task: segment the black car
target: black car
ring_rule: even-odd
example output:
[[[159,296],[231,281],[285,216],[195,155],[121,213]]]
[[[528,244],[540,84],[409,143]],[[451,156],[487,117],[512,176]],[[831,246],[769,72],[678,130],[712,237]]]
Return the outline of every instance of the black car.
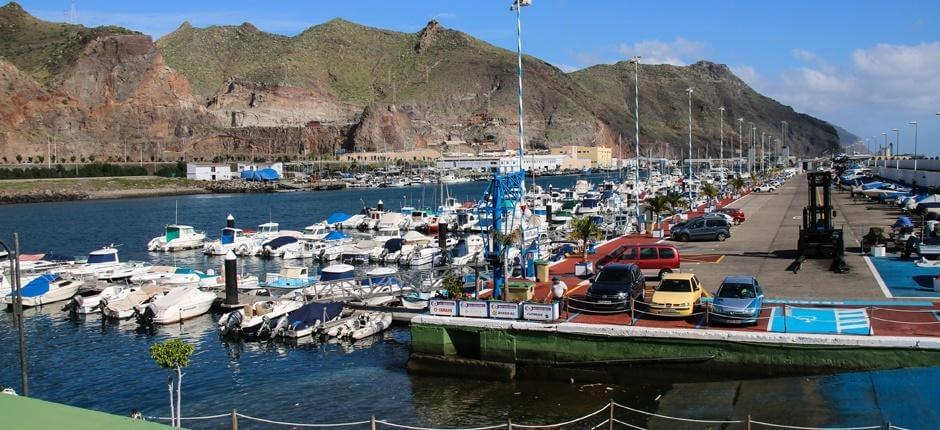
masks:
[[[731,236],[731,224],[724,219],[720,218],[699,217],[687,221],[683,224],[674,226],[670,230],[672,238],[679,241],[684,242],[691,240],[713,240],[722,241]]]
[[[624,264],[614,263],[604,266],[592,281],[586,293],[585,300],[590,303],[590,310],[604,311],[625,310],[629,309],[631,298],[642,300],[645,287],[645,277],[636,264]]]

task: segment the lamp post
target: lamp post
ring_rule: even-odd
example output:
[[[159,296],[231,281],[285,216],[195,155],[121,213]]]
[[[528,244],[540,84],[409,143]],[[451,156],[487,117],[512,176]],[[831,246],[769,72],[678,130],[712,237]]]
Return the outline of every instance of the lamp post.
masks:
[[[765,153],[764,149],[765,145],[765,132],[761,131],[761,137],[760,144],[761,142],[760,163],[760,170],[762,177],[765,171],[764,160]]]
[[[725,106],[719,106],[720,118],[720,162],[719,164],[722,169],[724,168],[723,151],[723,114],[725,110]],[[722,179],[724,176],[724,170],[721,170],[722,174],[721,175]]]
[[[914,126],[915,133],[914,138],[914,160],[913,167],[915,182],[916,180],[917,166],[918,148],[917,150],[918,142],[918,121],[912,121],[908,123]]]
[[[893,155],[896,160],[896,170],[899,170],[899,166],[900,142],[899,135],[900,129],[896,128],[892,129],[896,134],[896,140],[895,144],[894,153]],[[898,178],[900,177],[899,175]]]
[[[882,151],[884,156],[883,161],[883,167],[885,167],[886,169],[887,155],[888,142],[887,139],[887,134],[886,132],[882,132],[883,139],[884,143]]]
[[[640,216],[641,216],[639,200],[639,174],[640,164],[639,166],[640,148],[639,121],[638,76],[638,67],[641,57],[639,56],[634,56],[631,61],[634,63],[635,69],[635,143],[636,167],[635,176],[636,206],[637,232],[640,232]]]
[[[522,52],[521,27],[521,11],[522,7],[531,5],[531,0],[515,0],[510,9],[516,11],[517,35],[517,67],[518,89],[518,109],[519,123],[518,127],[519,141],[519,153],[520,169],[522,171],[524,154],[524,118],[523,95],[523,75]],[[523,193],[524,191],[524,176],[523,178]]]
[[[749,173],[755,171],[755,167],[750,155],[752,154],[756,157],[756,127],[752,121],[751,123],[751,144],[749,150],[749,155],[748,159],[749,163]]]
[[[787,121],[781,121],[781,135],[782,147],[787,147],[786,139],[788,132],[788,127],[789,125]],[[777,156],[778,161],[777,164],[780,164],[781,149],[778,147]],[[785,168],[789,166],[788,160],[784,160],[783,167]]]
[[[744,155],[743,146],[743,126],[744,118],[743,117],[736,119],[739,123],[739,151],[740,149],[739,155],[743,160]],[[738,173],[741,177],[742,170],[741,163],[739,159],[738,169]]]
[[[686,89],[686,91],[688,94],[689,118],[689,155],[688,184],[687,182],[688,189],[689,207],[691,211],[692,204],[692,189],[691,185],[692,175],[692,98],[693,90],[691,87]]]
[[[14,233],[12,251],[4,241],[0,240],[0,245],[6,252],[10,265],[13,305],[14,323],[17,327],[18,335],[19,357],[22,395],[27,398],[29,394],[27,369],[25,335],[23,321],[22,292],[21,287],[19,257],[19,246],[18,233]]]

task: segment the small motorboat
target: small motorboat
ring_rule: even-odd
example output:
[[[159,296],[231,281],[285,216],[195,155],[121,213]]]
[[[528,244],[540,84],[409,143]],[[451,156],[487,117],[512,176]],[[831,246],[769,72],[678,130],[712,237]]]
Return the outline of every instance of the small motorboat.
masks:
[[[349,319],[342,324],[332,327],[327,331],[327,335],[331,337],[342,338],[350,338],[354,340],[359,340],[374,335],[383,331],[390,327],[392,320],[392,314],[387,312],[363,312],[352,318]]]
[[[122,265],[118,256],[118,250],[112,246],[106,246],[106,247],[90,252],[86,260],[80,264],[68,269],[68,273],[81,277],[95,277],[112,271],[118,268]]]
[[[308,268],[303,266],[283,266],[278,273],[270,273],[266,275],[266,280],[259,285],[269,290],[280,290],[285,292],[307,287],[317,280],[317,278],[309,276]]]
[[[23,306],[28,307],[41,306],[46,304],[68,300],[77,293],[79,288],[83,285],[83,281],[72,279],[65,279],[56,273],[47,273],[41,275],[27,283],[20,291]],[[14,301],[14,297],[12,292],[3,297],[3,304],[12,305]]]
[[[136,306],[149,302],[158,296],[164,293],[164,288],[154,283],[150,283],[139,287],[133,287],[124,289],[116,296],[112,298],[101,298],[101,304],[102,314],[108,318],[121,320],[128,319],[134,316]]]
[[[170,252],[202,248],[205,241],[205,234],[200,232],[196,232],[193,226],[173,224],[166,226],[164,235],[153,238],[147,245],[148,252]]]
[[[441,249],[435,246],[429,246],[419,250],[419,251],[412,256],[410,263],[411,266],[438,265],[441,257]]]
[[[268,337],[272,334],[276,320],[280,317],[300,308],[304,303],[293,300],[270,300],[255,303],[224,314],[220,317],[217,323],[221,335],[249,338],[255,337],[262,338]]]
[[[65,305],[64,310],[68,310],[71,313],[81,315],[97,313],[101,313],[102,302],[107,302],[107,300],[117,297],[125,287],[118,285],[111,285],[104,288],[100,293],[89,296],[74,295],[69,302]]]
[[[165,295],[159,297],[147,304],[135,306],[135,314],[140,325],[149,326],[156,324],[171,324],[207,313],[218,296],[214,294],[200,290],[197,286],[188,286],[175,288]]]
[[[203,249],[204,254],[220,256],[227,254],[229,250],[233,251],[236,255],[244,256],[249,255],[255,250],[256,244],[254,239],[241,229],[233,227],[226,227],[222,229],[220,239],[215,241],[206,242]]]
[[[431,299],[436,295],[433,293],[429,293],[414,291],[402,297],[401,301],[403,308],[410,309],[419,310],[428,308],[430,299]]]
[[[304,337],[318,332],[323,328],[324,324],[338,320],[342,316],[343,310],[343,303],[337,302],[322,303],[318,302],[312,302],[306,304],[295,310],[279,318],[275,326],[274,332],[277,337],[285,337],[294,339]]]

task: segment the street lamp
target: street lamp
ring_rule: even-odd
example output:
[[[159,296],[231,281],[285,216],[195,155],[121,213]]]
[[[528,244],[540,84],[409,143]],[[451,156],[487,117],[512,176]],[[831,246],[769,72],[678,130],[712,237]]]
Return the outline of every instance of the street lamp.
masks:
[[[896,140],[895,144],[894,153],[893,155],[896,160],[896,169],[899,170],[899,165],[900,143],[899,134],[900,130],[897,128],[892,129],[896,134]],[[898,180],[899,178],[901,176],[898,176]]]
[[[755,170],[754,161],[751,160],[752,154],[756,157],[756,127],[752,121],[751,123],[751,144],[749,149],[748,160],[749,164],[748,168],[750,173]]]
[[[12,251],[4,241],[0,240],[0,245],[6,252],[10,266],[12,290],[14,322],[17,327],[18,335],[20,370],[22,395],[27,398],[29,394],[27,372],[25,336],[23,321],[22,292],[21,286],[19,256],[19,246],[18,233],[14,233],[13,242],[14,245]]]
[[[692,189],[691,185],[692,175],[692,98],[693,90],[691,87],[686,89],[686,91],[688,94],[689,118],[689,156],[688,183],[688,187],[689,207],[691,211],[692,205]]]
[[[524,154],[524,118],[523,95],[523,75],[522,52],[521,27],[521,11],[522,7],[531,6],[532,0],[515,0],[509,9],[516,11],[517,31],[517,67],[518,89],[518,109],[519,123],[518,127],[519,139],[519,152],[520,170],[522,170]],[[524,189],[524,177],[523,179],[523,191]]]
[[[723,114],[726,109],[723,105],[719,107],[720,117],[720,162],[719,164],[722,170],[721,177],[724,178],[723,149]]]
[[[742,169],[742,161],[744,156],[743,145],[743,126],[744,118],[743,117],[736,119],[739,123],[739,151],[740,149],[739,156],[743,158],[739,161],[738,168],[738,173],[741,177]]]
[[[641,229],[639,225],[641,216],[639,200],[639,174],[640,164],[639,166],[640,148],[639,121],[638,82],[638,67],[641,57],[639,56],[635,56],[630,60],[634,63],[635,69],[635,146],[636,165],[634,190],[636,193],[636,206],[637,232],[639,233]]]
[[[881,150],[884,155],[883,162],[883,167],[887,168],[886,167],[888,142],[887,139],[887,134],[886,132],[882,132],[883,139],[884,143],[883,149]]]
[[[782,146],[787,147],[786,141],[786,137],[788,133],[788,125],[789,125],[787,121],[781,121],[781,132]],[[781,154],[780,148],[779,147],[776,155],[778,160],[777,164],[780,164],[779,158]],[[788,160],[784,160],[784,168],[789,166]]]

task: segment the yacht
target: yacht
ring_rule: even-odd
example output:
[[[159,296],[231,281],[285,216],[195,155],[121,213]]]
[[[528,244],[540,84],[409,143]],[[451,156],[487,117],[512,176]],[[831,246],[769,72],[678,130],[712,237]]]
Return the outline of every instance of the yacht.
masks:
[[[164,235],[153,238],[147,245],[148,252],[170,252],[202,248],[205,241],[205,234],[200,232],[196,232],[192,226],[174,224],[166,226]]]

